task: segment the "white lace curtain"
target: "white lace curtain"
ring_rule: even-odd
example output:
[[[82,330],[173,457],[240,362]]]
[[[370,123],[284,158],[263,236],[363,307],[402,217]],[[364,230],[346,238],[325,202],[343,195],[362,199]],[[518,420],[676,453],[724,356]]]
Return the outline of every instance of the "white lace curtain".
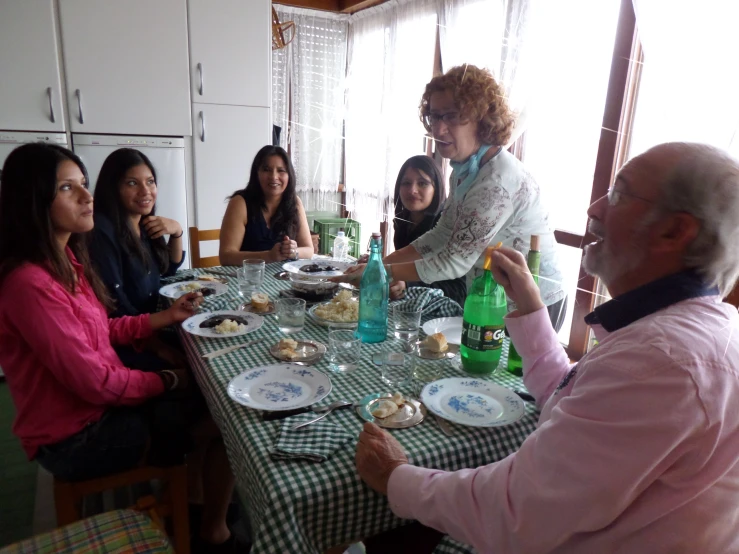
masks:
[[[531,0],[440,0],[440,23],[439,32],[442,68],[445,72],[453,67],[467,63],[490,70],[494,77],[505,86],[510,107],[519,114],[518,125],[511,142],[525,129],[525,107],[529,91],[524,62],[531,9]]]
[[[698,2],[683,0],[633,0],[639,37],[642,43],[644,59],[629,153],[632,157],[657,144],[669,141],[691,141],[707,143],[725,149],[739,158],[739,37],[736,28],[739,23],[739,2],[732,0],[705,0]]]
[[[297,174],[297,189],[305,204],[306,210],[337,210],[336,201],[338,186],[341,180],[343,137],[345,79],[347,47],[348,16],[281,6],[276,8],[281,21],[294,21],[296,28],[296,37],[286,48],[273,52],[273,121],[282,128],[281,143],[285,148],[289,143],[291,156]]]
[[[407,1],[391,0],[380,6],[361,11],[350,19],[347,87],[346,142],[345,146],[346,164],[347,208],[366,217],[374,215],[376,219],[392,219],[391,201],[398,169],[409,156],[425,153],[425,131],[418,117],[418,105],[425,86],[432,76],[437,22],[437,0],[423,0]]]

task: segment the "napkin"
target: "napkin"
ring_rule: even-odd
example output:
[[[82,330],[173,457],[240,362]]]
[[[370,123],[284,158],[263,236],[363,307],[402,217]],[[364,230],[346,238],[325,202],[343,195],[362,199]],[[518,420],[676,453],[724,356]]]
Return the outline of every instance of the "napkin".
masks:
[[[406,290],[404,298],[391,304],[392,306],[401,304],[413,309],[422,309],[423,311],[421,322],[424,323],[429,320],[444,317],[461,317],[463,314],[463,309],[457,302],[445,296],[442,290],[424,287],[411,287]]]
[[[319,463],[326,460],[349,443],[355,440],[355,436],[341,427],[329,421],[330,415],[322,420],[300,429],[295,430],[291,429],[297,425],[314,419],[321,414],[311,412],[293,416],[282,420],[276,440],[270,452],[272,458],[276,459],[297,460],[301,459]]]

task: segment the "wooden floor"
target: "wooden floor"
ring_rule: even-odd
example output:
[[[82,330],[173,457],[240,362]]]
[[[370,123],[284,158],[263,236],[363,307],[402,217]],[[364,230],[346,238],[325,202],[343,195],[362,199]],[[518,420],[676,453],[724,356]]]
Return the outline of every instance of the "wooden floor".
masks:
[[[28,537],[32,535],[37,471],[36,463],[28,461],[18,439],[12,435],[11,427],[15,412],[6,383],[0,381],[0,547]]]

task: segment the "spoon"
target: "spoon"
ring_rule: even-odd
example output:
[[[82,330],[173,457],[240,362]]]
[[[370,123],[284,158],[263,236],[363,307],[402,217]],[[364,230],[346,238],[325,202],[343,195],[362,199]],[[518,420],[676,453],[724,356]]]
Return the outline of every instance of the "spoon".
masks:
[[[292,426],[292,430],[296,430],[316,422],[322,419],[327,416],[336,409],[352,405],[352,402],[342,401],[336,401],[329,405],[324,407],[312,409],[315,413],[324,412],[320,416],[314,419],[304,423],[299,424],[293,427]]]

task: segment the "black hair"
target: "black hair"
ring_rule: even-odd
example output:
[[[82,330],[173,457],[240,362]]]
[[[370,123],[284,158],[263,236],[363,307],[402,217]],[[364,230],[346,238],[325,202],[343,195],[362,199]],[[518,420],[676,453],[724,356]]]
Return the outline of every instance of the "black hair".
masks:
[[[38,142],[21,145],[12,151],[5,161],[0,178],[0,284],[15,269],[25,263],[30,263],[44,267],[54,279],[60,283],[73,295],[76,291],[74,271],[64,252],[59,250],[50,213],[52,204],[57,194],[57,171],[60,164],[69,160],[78,166],[88,184],[88,173],[80,158],[69,150],[58,145]],[[112,305],[104,285],[92,266],[88,254],[86,233],[72,233],[67,244],[84,270],[84,275],[99,300],[109,309]]]
[[[279,235],[287,235],[294,238],[297,234],[299,223],[297,204],[296,183],[296,177],[294,169],[287,152],[282,148],[278,146],[267,145],[259,150],[253,161],[247,186],[243,189],[236,191],[230,198],[237,195],[244,197],[247,208],[247,217],[249,221],[254,221],[266,207],[264,196],[259,180],[258,171],[269,157],[276,156],[280,157],[285,165],[288,173],[288,184],[282,195],[280,203],[270,223],[270,228]]]
[[[138,150],[127,148],[122,148],[111,153],[104,162],[101,168],[94,191],[94,209],[96,213],[101,214],[110,220],[123,248],[131,255],[136,257],[146,266],[151,267],[154,263],[163,274],[169,268],[169,254],[167,244],[163,236],[152,240],[154,259],[152,260],[142,243],[141,236],[146,237],[146,231],[140,222],[139,231],[132,228],[129,213],[121,201],[120,192],[126,174],[131,168],[141,165],[146,165],[151,172],[158,187],[157,175],[154,166],[146,155]],[[156,210],[155,204],[149,215],[155,215]]]
[[[426,215],[436,215],[441,209],[446,199],[446,189],[444,185],[442,174],[437,164],[431,157],[424,155],[418,155],[410,158],[404,162],[399,171],[396,182],[394,194],[395,216],[396,219],[409,220],[410,214],[408,210],[403,206],[400,196],[400,190],[402,181],[407,169],[412,168],[423,172],[431,179],[434,187],[434,195],[432,201],[425,211]]]

